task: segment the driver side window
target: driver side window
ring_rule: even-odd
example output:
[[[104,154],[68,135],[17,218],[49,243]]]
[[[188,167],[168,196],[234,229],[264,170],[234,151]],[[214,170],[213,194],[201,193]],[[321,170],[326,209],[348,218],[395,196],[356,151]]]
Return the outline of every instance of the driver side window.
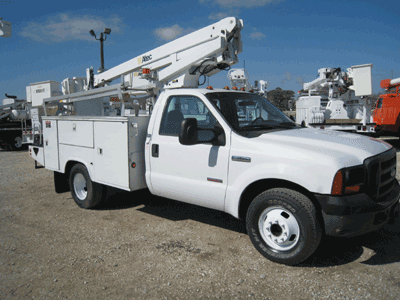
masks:
[[[178,136],[180,131],[182,121],[187,118],[196,118],[200,129],[212,129],[217,124],[217,120],[211,113],[205,105],[203,101],[196,97],[190,96],[181,95],[179,96],[171,96],[167,101],[163,114],[161,122],[159,134],[162,135],[167,135]]]

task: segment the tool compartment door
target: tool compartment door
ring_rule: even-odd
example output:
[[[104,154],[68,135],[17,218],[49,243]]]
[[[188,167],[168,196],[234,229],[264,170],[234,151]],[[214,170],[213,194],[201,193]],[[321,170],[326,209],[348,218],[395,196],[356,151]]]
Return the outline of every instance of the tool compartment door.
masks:
[[[58,137],[58,129],[56,120],[43,120],[43,134],[44,156],[44,163],[45,167],[51,170],[59,171],[59,160]]]
[[[129,190],[129,169],[128,146],[128,122],[114,121],[94,121],[94,172],[95,176],[94,181],[126,190]]]
[[[93,148],[93,121],[65,120],[59,120],[58,125],[59,129],[62,133],[59,138],[61,144],[84,147]]]

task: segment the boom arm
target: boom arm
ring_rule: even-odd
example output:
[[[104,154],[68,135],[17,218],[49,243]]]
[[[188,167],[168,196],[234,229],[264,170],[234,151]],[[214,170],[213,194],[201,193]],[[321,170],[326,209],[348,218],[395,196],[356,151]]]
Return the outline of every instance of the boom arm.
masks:
[[[211,76],[228,67],[238,62],[237,54],[242,51],[242,45],[240,32],[243,27],[243,21],[234,17],[230,17],[182,37],[132,59],[111,69],[88,78],[88,86],[99,87],[106,85],[113,80],[124,76],[123,84],[129,83],[127,87],[135,89],[144,89],[164,87],[198,87],[198,80],[201,75]],[[146,69],[145,73],[142,69]]]

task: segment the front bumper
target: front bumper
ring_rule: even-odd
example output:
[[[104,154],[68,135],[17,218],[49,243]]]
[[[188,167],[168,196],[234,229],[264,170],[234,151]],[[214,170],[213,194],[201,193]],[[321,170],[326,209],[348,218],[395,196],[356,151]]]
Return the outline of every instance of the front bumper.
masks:
[[[396,180],[396,185],[390,193],[384,197],[383,201],[377,202],[365,194],[360,194],[342,197],[337,197],[329,195],[314,194],[322,209],[322,214],[325,227],[325,234],[333,236],[346,236],[346,237],[359,235],[377,230],[384,225],[391,219],[398,218],[399,210],[400,187]]]

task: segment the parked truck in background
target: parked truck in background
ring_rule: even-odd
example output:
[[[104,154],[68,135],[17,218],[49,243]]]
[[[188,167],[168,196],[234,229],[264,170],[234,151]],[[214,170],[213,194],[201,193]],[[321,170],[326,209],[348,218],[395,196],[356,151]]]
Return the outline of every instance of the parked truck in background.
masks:
[[[341,68],[322,68],[318,70],[319,77],[311,82],[304,83],[302,93],[296,102],[296,122],[304,126],[330,130],[335,130],[359,133],[375,134],[375,125],[373,122],[371,111],[371,105],[365,97],[372,94],[372,89],[371,72],[372,64],[367,64],[350,67],[346,72],[342,72]]]
[[[381,88],[385,89],[385,93],[379,96],[373,115],[373,119],[376,124],[376,130],[377,134],[382,135],[395,135],[400,137],[400,78],[395,79],[386,79],[382,80],[380,84]]]
[[[25,99],[17,99],[17,97],[5,94],[7,98],[0,101],[0,147],[7,148],[13,150],[19,150],[24,146],[22,145],[32,143],[32,131],[30,115],[30,111],[31,105]]]
[[[89,69],[87,73],[87,86],[77,92],[41,99],[41,106],[62,101],[73,113],[66,116],[42,116],[43,137],[29,149],[30,156],[48,169],[53,171],[56,193],[70,190],[75,203],[82,208],[93,208],[104,199],[105,185],[129,191],[148,188],[152,194],[225,212],[237,218],[245,220],[250,239],[259,252],[272,261],[289,265],[298,264],[314,253],[320,243],[322,235],[351,236],[375,230],[397,216],[400,188],[396,178],[396,150],[387,143],[366,137],[339,132],[326,131],[298,126],[259,94],[242,91],[206,88],[198,89],[199,76],[210,76],[238,62],[238,55],[242,50],[240,32],[244,23],[236,18],[227,18],[144,54],[102,73],[94,75]],[[97,115],[82,115],[75,105],[87,103]],[[116,78],[121,78],[121,83],[111,84]],[[126,109],[126,105],[132,105],[133,110]]]

